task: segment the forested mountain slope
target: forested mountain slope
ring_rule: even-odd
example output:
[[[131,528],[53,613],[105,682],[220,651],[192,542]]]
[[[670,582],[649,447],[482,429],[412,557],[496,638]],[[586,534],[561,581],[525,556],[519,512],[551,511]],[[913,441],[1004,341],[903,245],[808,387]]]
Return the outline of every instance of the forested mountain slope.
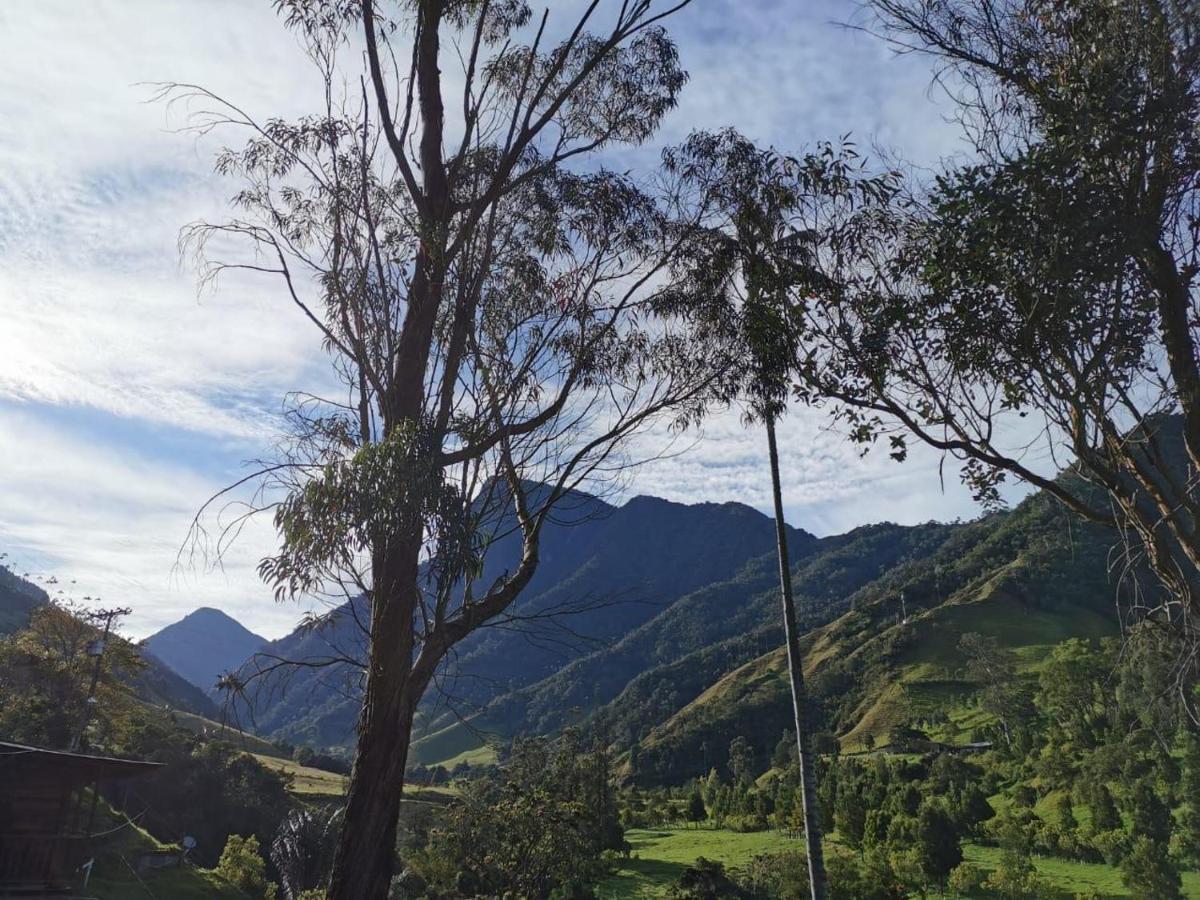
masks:
[[[412,763],[433,766],[476,758],[488,740],[549,733],[581,721],[601,722],[616,748],[631,751],[628,773],[645,782],[678,781],[720,765],[733,737],[741,733],[767,754],[789,722],[770,519],[738,504],[685,506],[642,496],[616,509],[587,497],[585,520],[548,531],[544,563],[517,612],[534,618],[488,629],[470,640],[422,709]],[[1052,500],[1038,494],[1011,511],[964,524],[874,525],[823,539],[792,531],[793,579],[804,624],[808,677],[826,729],[854,749],[867,737],[884,742],[890,729],[972,693],[956,644],[964,632],[991,634],[1030,657],[1066,637],[1115,633],[1115,588],[1107,576],[1113,535],[1071,518]],[[239,718],[266,736],[329,746],[351,742],[358,704],[356,668],[340,665],[298,670],[262,690]],[[346,605],[324,629],[299,631],[265,648],[273,656],[311,661],[341,655],[361,658],[363,609]],[[487,567],[494,573],[515,564],[517,546],[497,548]],[[540,619],[548,611],[579,609],[569,617]]]
[[[204,716],[213,716],[216,712],[216,707],[206,694],[150,654],[141,654],[146,666],[133,678],[133,687],[138,697],[148,703],[167,706]],[[49,597],[44,590],[0,565],[0,637],[25,628],[29,623],[30,617],[39,606],[49,602]]]
[[[20,577],[5,567],[0,566],[0,634],[7,634],[25,627],[33,610],[38,606],[49,601],[48,595],[43,589]]]
[[[1053,645],[1069,637],[1097,637],[1117,632],[1116,589],[1107,572],[1114,535],[1071,518],[1050,498],[1037,494],[1009,514],[998,514],[956,528],[948,539],[926,558],[907,561],[861,587],[847,601],[854,608],[805,636],[802,642],[810,691],[825,729],[837,736],[845,749],[860,749],[869,734],[875,743],[884,744],[892,727],[940,714],[978,689],[961,674],[966,661],[957,647],[963,633],[989,634],[1033,665]],[[678,782],[724,764],[730,741],[739,734],[750,740],[757,754],[767,754],[790,725],[790,701],[784,652],[781,646],[727,673],[634,742],[628,773],[644,783]]]
[[[735,503],[686,505],[640,496],[616,508],[581,493],[547,528],[542,538],[540,567],[509,618],[465,641],[428,698],[422,712],[424,731],[437,731],[495,699],[552,677],[575,659],[609,646],[637,631],[681,599],[704,589],[744,577],[763,585],[750,570],[769,573],[771,566],[752,563],[770,553],[774,543],[773,521],[749,507]],[[357,711],[357,668],[342,664],[299,668],[257,683],[248,694],[250,703],[238,709],[238,719],[263,734],[326,746],[351,742]],[[301,629],[263,648],[270,657],[309,662],[337,657],[362,658],[364,612],[361,602],[340,607],[321,629]],[[480,582],[485,584],[516,567],[521,549],[514,534],[492,546]],[[790,528],[791,546],[798,558],[806,558],[820,542],[805,532]],[[747,593],[716,590],[716,608],[741,606]],[[641,669],[640,663],[595,700],[589,687],[586,705],[605,700]],[[572,695],[550,712],[555,723],[577,698]],[[686,635],[667,635],[668,642],[687,641]]]
[[[732,578],[710,584],[686,595],[617,642],[583,656],[537,684],[497,698],[483,714],[449,727],[460,734],[440,732],[414,747],[415,760],[436,762],[443,746],[460,751],[490,733],[505,736],[548,733],[602,708],[614,741],[627,741],[667,718],[731,668],[759,655],[783,639],[779,611],[777,562],[773,550],[749,562]],[[884,524],[865,527],[807,545],[797,555],[793,581],[810,623],[821,623],[840,613],[855,590],[903,561],[924,557],[953,533],[955,527],[933,524],[911,527]]]

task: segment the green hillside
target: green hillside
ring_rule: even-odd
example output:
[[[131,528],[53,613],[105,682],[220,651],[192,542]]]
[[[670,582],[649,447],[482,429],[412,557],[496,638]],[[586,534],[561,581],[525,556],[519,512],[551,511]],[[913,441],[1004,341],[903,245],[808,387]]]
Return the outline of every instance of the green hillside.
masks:
[[[488,706],[504,721],[506,733],[550,731],[610,700],[634,677],[650,666],[761,624],[753,615],[737,618],[746,602],[770,584],[775,530],[771,519],[745,505],[734,503],[677,504],[651,497],[636,497],[617,508],[581,494],[542,534],[539,569],[512,611],[513,621],[479,631],[460,646],[420,710],[421,731],[431,735]],[[241,718],[255,721],[263,735],[324,746],[352,743],[357,712],[358,669],[344,664],[289,672],[277,682],[258,685],[253,709]],[[362,610],[348,604],[332,614],[320,632],[303,628],[264,648],[278,657],[299,660],[363,656]],[[520,543],[510,534],[491,546],[478,582],[486,584],[515,567],[520,557]],[[683,600],[699,597],[698,613],[676,629],[640,631]],[[788,529],[797,560],[808,556],[823,543],[800,529]],[[712,639],[703,633],[714,613],[728,621]],[[591,657],[584,669],[572,667]],[[694,638],[685,629],[700,628]]]
[[[1032,668],[1050,647],[1070,637],[1092,638],[1116,634],[1115,587],[1108,582],[1105,560],[1113,538],[1103,532],[1071,522],[1054,503],[1038,495],[1011,512],[959,527],[930,555],[894,567],[847,598],[853,608],[802,638],[809,689],[825,725],[848,751],[860,749],[868,735],[878,744],[886,742],[890,729],[913,719],[954,711],[977,687],[962,676],[964,661],[956,646],[963,633],[974,632],[995,636],[1001,646],[1016,651],[1023,664]],[[645,783],[676,782],[705,774],[711,765],[723,765],[725,749],[737,734],[747,737],[759,753],[767,754],[789,724],[790,710],[784,651],[780,646],[726,673],[642,737],[629,773]],[[965,743],[972,723],[965,721],[961,727],[942,727],[942,738]]]
[[[582,720],[602,718],[614,741],[624,746],[674,714],[722,675],[776,645],[783,636],[778,614],[777,563],[770,552],[750,561],[732,578],[711,584],[685,595],[621,639],[571,662],[553,675],[527,688],[496,698],[483,713],[424,738],[414,746],[415,758],[424,764],[446,763],[465,749],[481,746],[483,733],[505,738],[521,734],[545,734]],[[926,557],[955,533],[957,527],[937,524],[907,527],[884,523],[823,539],[800,554],[792,578],[810,624],[820,624],[841,613],[855,592],[897,566]]]
[[[157,840],[135,822],[100,800],[97,806],[95,831],[109,835],[97,843],[93,873],[86,888],[87,895],[95,900],[141,900],[148,897],[173,898],[180,900],[245,900],[248,894],[210,870],[189,865],[145,871],[141,873],[135,871],[137,858],[144,853],[178,849],[177,845],[167,844]]]

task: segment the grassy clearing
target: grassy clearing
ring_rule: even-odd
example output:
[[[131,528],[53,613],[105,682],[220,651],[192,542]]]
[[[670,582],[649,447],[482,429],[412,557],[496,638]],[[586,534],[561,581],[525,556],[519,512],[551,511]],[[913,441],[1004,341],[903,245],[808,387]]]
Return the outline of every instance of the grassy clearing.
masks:
[[[1105,865],[1081,863],[1051,858],[1034,858],[1035,865],[1040,875],[1067,900],[1078,894],[1095,893],[1104,899],[1132,897],[1130,891],[1122,884],[1120,872],[1117,868]],[[998,865],[1001,852],[998,848],[966,845],[963,850],[966,860],[985,869],[993,869]],[[1200,872],[1184,872],[1183,877],[1183,892],[1185,897],[1200,898]]]
[[[88,883],[87,895],[98,900],[145,900],[149,897],[166,898],[173,900],[246,900],[247,894],[233,885],[217,877],[212,871],[188,868],[168,869],[145,873],[140,879],[126,867],[124,877],[95,877]]]
[[[261,757],[286,758],[283,751],[267,740],[229,725],[220,723],[195,714],[174,710],[170,714],[180,726],[207,738],[225,741],[245,751]]]
[[[461,763],[472,765],[486,765],[497,761],[495,749],[487,744],[479,733],[461,722],[456,723],[424,737],[414,743],[411,752],[411,763],[418,765],[432,766],[442,765],[449,769]]]
[[[340,774],[302,765],[292,760],[268,756],[257,753],[250,753],[264,766],[291,776],[292,782],[291,793],[299,795],[317,795],[341,797],[345,792],[348,777]]]
[[[662,897],[683,871],[699,857],[720,861],[731,867],[746,865],[755,855],[797,848],[799,842],[778,832],[739,833],[715,828],[681,828],[666,827],[657,829],[633,829],[626,832],[626,838],[632,846],[631,859],[620,862],[616,872],[597,887],[596,892],[600,900]]]
[[[618,870],[596,888],[599,900],[629,900],[664,897],[683,871],[699,857],[720,861],[730,868],[746,865],[755,855],[801,848],[800,841],[776,831],[752,833],[741,833],[711,828],[664,827],[657,829],[633,829],[625,835],[633,848],[631,860],[618,862]],[[1119,870],[1111,866],[1080,863],[1050,858],[1035,859],[1037,870],[1065,900],[1069,900],[1079,893],[1093,892],[1106,900],[1130,897],[1130,893],[1122,884]],[[966,860],[986,870],[992,870],[999,865],[1000,851],[996,848],[965,844],[964,855]],[[1184,896],[1200,900],[1200,872],[1183,873]]]
[[[211,871],[188,866],[150,871],[137,875],[132,868],[140,854],[147,852],[176,849],[159,841],[135,824],[130,824],[101,800],[97,806],[96,831],[111,831],[111,836],[96,848],[96,864],[85,895],[96,900],[146,900],[150,897],[175,900],[246,900],[246,894]]]

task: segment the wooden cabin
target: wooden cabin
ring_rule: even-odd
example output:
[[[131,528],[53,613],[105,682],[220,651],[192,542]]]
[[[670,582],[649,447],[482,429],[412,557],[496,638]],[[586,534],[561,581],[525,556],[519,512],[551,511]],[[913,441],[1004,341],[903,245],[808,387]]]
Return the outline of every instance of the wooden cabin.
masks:
[[[78,870],[91,853],[90,821],[94,812],[94,793],[87,796],[86,788],[150,772],[161,764],[77,753],[63,752],[0,741],[0,898],[67,896],[82,881]]]

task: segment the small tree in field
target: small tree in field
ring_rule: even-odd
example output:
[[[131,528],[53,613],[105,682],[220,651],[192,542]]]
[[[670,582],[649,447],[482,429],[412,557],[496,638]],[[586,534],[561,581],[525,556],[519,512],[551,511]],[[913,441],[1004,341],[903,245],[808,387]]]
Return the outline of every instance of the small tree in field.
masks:
[[[953,821],[939,803],[926,801],[922,806],[917,817],[917,848],[921,868],[927,878],[935,884],[945,885],[950,873],[964,860],[959,837]]]
[[[703,798],[700,791],[699,784],[693,790],[690,795],[686,812],[687,821],[697,824],[707,819],[708,815]]]
[[[329,890],[330,898],[384,898],[388,889],[405,768],[416,706],[451,650],[470,633],[507,612],[537,569],[542,526],[576,487],[610,476],[629,464],[629,438],[655,422],[678,424],[696,416],[728,362],[709,335],[694,336],[657,313],[651,301],[690,230],[628,176],[571,162],[612,144],[636,144],[651,135],[686,80],[661,21],[688,3],[622,2],[603,25],[595,2],[564,32],[520,0],[424,0],[379,4],[371,0],[278,0],[286,24],[301,37],[325,85],[319,112],[297,121],[257,120],[200,88],[173,86],[168,92],[198,105],[196,128],[238,127],[250,133],[246,145],[222,153],[218,168],[243,182],[230,222],[194,225],[185,235],[212,276],[234,268],[270,274],[320,336],[339,386],[336,397],[294,396],[283,454],[262,469],[262,508],[272,508],[282,546],[260,569],[281,599],[301,594],[365,598],[363,696],[356,754]],[[488,547],[513,533],[523,548],[518,565],[496,578],[481,578]],[[453,59],[460,68],[453,79],[442,74]],[[252,253],[233,257],[239,238]]]
[[[1137,837],[1130,852],[1121,865],[1123,883],[1131,890],[1133,897],[1143,900],[1179,900],[1183,897],[1180,875],[1168,858],[1165,845],[1146,837]]]

